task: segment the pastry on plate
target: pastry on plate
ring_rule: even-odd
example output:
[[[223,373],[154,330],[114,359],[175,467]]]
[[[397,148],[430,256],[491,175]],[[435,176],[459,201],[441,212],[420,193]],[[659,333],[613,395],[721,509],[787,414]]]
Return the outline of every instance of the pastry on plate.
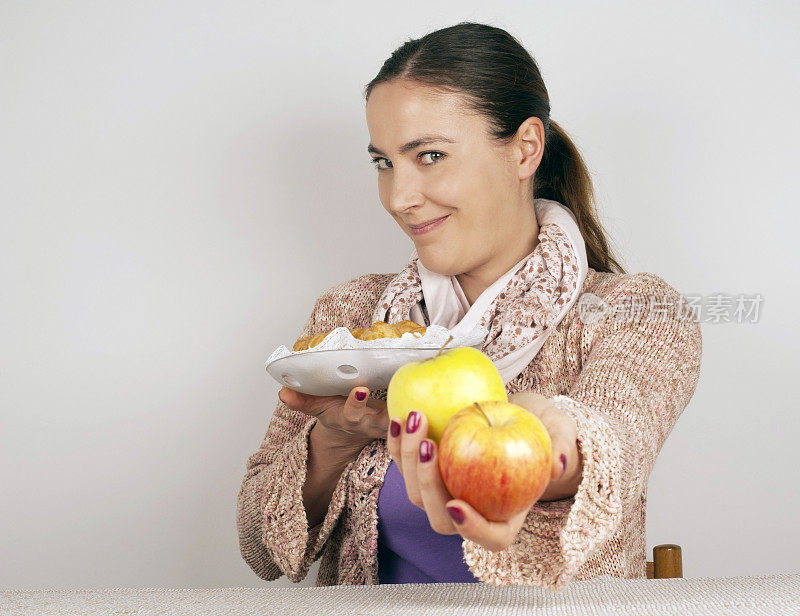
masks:
[[[348,328],[355,339],[366,341],[382,338],[399,338],[405,333],[409,332],[424,335],[427,328],[413,321],[405,320],[395,324],[390,324],[381,321],[373,323],[369,328]],[[293,351],[298,351],[310,349],[319,344],[332,330],[299,339],[293,344]]]

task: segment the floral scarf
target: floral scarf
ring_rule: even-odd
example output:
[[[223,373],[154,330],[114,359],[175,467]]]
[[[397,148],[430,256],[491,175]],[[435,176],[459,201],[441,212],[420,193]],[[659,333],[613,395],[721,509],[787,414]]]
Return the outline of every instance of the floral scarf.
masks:
[[[553,200],[535,199],[534,206],[539,228],[538,243],[532,251],[488,288],[470,306],[455,276],[444,276],[428,270],[420,261],[415,250],[409,263],[390,283],[379,300],[372,317],[373,321],[395,323],[407,319],[426,325],[438,324],[458,334],[465,334],[480,325],[488,330],[481,349],[495,363],[506,385],[522,372],[539,351],[548,335],[552,332],[578,297],[588,269],[585,245],[573,214],[567,207]]]

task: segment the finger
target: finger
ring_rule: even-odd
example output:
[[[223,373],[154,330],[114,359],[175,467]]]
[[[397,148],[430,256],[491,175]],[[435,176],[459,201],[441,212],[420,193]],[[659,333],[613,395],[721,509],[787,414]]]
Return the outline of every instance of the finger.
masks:
[[[342,396],[316,396],[302,393],[287,387],[283,387],[278,394],[280,400],[288,407],[307,414],[316,416],[338,400],[341,400]]]
[[[400,452],[402,463],[402,471],[405,482],[407,494],[410,501],[419,507],[424,507],[417,477],[417,469],[420,443],[427,435],[428,420],[421,411],[415,410],[410,413],[405,423],[404,429],[401,435]]]
[[[456,529],[462,536],[494,552],[501,551],[513,544],[530,510],[522,510],[507,521],[497,522],[488,520],[464,500],[455,499],[445,503],[448,510],[456,509],[450,514]]]
[[[362,423],[362,420],[366,412],[369,389],[365,387],[354,387],[349,393],[342,410],[342,415],[344,420],[349,427],[355,427]]]
[[[402,474],[403,472],[402,461],[400,453],[404,423],[398,419],[391,419],[388,426],[386,435],[387,445],[387,449],[390,457],[395,463]]]
[[[293,409],[298,400],[296,394],[298,393],[291,389],[286,387],[282,387],[278,393],[279,400],[283,403]]]
[[[444,483],[438,465],[436,444],[431,440],[426,438],[421,441],[419,451],[419,461],[417,467],[417,477],[423,503],[431,528],[439,534],[450,535],[459,533],[454,524],[446,508],[446,503],[453,499]]]
[[[565,474],[568,467],[574,462],[571,458],[576,455],[577,429],[574,420],[565,414],[548,417],[547,422],[543,421],[551,440],[552,450],[551,480],[560,480]]]
[[[355,387],[350,393],[343,407],[342,414],[347,429],[364,435],[372,439],[382,438],[386,433],[389,426],[389,420],[386,403],[382,400],[369,398],[369,389],[365,387]],[[360,401],[359,396],[363,397]]]

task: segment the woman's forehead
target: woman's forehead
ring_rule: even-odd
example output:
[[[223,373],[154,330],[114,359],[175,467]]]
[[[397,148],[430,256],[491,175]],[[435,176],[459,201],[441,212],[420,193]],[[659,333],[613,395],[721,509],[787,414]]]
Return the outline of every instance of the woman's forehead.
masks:
[[[444,112],[457,113],[464,113],[468,111],[464,95],[458,92],[438,90],[426,85],[413,82],[399,81],[380,84],[374,88],[367,103],[367,113],[368,117],[372,112],[379,114],[390,114],[413,117]]]
[[[382,84],[374,89],[367,104],[367,122],[371,138],[370,151],[384,147],[403,150],[408,143],[433,135],[456,142],[459,138],[471,133],[484,131],[484,119],[474,111],[466,106],[463,96],[453,93],[437,92],[429,88],[421,87],[410,88],[401,86],[388,87],[379,92],[380,87],[394,84]]]

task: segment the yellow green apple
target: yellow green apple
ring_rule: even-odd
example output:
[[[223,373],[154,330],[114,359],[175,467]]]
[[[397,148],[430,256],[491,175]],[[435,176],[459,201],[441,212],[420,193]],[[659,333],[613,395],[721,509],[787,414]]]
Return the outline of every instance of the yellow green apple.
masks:
[[[456,412],[475,401],[494,400],[506,402],[508,398],[501,375],[489,357],[479,350],[472,347],[457,347],[423,360],[410,362],[400,367],[391,378],[387,391],[387,409],[389,417],[404,422],[410,412],[416,410],[424,413],[428,422],[427,437],[437,443],[448,421]]]
[[[545,491],[549,483],[552,464],[552,442],[546,429],[538,417],[524,408],[510,402],[489,400],[474,403],[456,413],[447,424],[441,436],[437,453],[440,472],[446,486],[453,498],[464,500],[489,521],[507,521],[516,514],[531,507]]]

